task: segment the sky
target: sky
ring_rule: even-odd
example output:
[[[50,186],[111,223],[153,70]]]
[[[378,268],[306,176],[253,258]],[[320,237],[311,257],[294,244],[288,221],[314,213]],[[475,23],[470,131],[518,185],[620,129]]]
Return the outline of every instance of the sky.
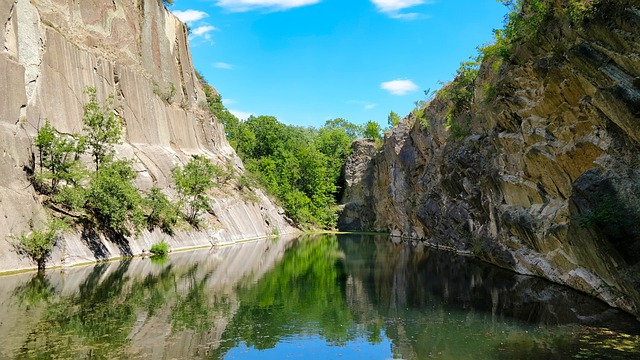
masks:
[[[242,120],[251,115],[272,115],[285,124],[320,127],[329,119],[342,118],[360,125],[372,119],[385,127],[391,110],[403,117],[413,109],[415,101],[424,99],[426,90],[436,90],[452,79],[459,64],[477,53],[476,47],[491,41],[493,29],[500,28],[507,9],[496,0],[175,0],[169,9],[191,28],[190,45],[195,67],[221,95],[225,106]]]

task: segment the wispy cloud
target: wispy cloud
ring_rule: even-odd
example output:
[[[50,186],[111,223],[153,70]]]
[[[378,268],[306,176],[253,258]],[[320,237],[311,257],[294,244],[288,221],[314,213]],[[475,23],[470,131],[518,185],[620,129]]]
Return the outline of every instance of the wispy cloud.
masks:
[[[239,119],[242,120],[246,120],[254,113],[248,112],[246,112],[238,110],[232,109],[228,109],[228,111]]]
[[[378,105],[377,104],[366,101],[358,100],[350,100],[346,102],[349,104],[353,104],[357,105],[362,106],[364,110],[370,110],[376,107]]]
[[[228,63],[222,62],[217,62],[213,64],[214,67],[220,69],[226,69],[228,70],[233,69],[233,65]]]
[[[315,4],[320,2],[322,0],[218,0],[216,4],[218,6],[233,12],[244,12],[259,9],[265,9],[273,11],[287,10],[288,9]]]
[[[398,79],[394,80],[381,83],[381,89],[385,90],[394,95],[405,95],[409,93],[417,91],[419,87],[411,80],[403,79]]]
[[[231,105],[232,104],[236,104],[237,102],[236,100],[232,99],[224,99],[223,97],[222,101],[225,106]]]
[[[189,24],[203,19],[209,16],[208,14],[202,11],[195,10],[189,9],[190,10],[186,10],[182,11],[178,10],[173,11],[173,14],[179,19],[183,22]]]
[[[201,38],[207,41],[212,42],[212,39],[211,32],[218,30],[216,27],[209,25],[204,24],[202,25],[197,27],[191,30],[190,37],[189,35],[190,40],[194,40],[198,38]]]
[[[406,20],[412,20],[417,18],[420,14],[414,12],[408,13],[402,13],[403,10],[420,5],[432,3],[434,0],[370,0],[377,8],[379,12],[387,14],[391,18]]]

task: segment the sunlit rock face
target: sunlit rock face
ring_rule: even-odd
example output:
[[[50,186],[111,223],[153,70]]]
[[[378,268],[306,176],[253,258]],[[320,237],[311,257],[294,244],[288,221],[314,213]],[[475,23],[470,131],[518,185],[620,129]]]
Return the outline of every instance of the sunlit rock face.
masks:
[[[640,315],[640,232],[637,226],[640,214],[640,172],[638,168],[640,128],[640,1],[600,1],[592,18],[579,27],[571,23],[565,2],[558,0],[552,11],[552,18],[545,24],[536,40],[517,46],[510,61],[484,61],[476,84],[473,104],[469,110],[458,113],[451,120],[464,131],[455,137],[446,117],[451,105],[438,97],[429,103],[421,120],[410,115],[387,136],[381,150],[372,157],[365,169],[346,168],[346,173],[359,173],[363,178],[352,180],[344,200],[346,211],[340,224],[350,223],[360,215],[352,209],[362,209],[362,229],[388,231],[404,237],[426,239],[469,251],[488,261],[521,273],[538,275],[586,292],[636,315]],[[349,163],[361,163],[365,157],[357,150]]]
[[[100,101],[112,94],[115,98],[115,108],[124,122],[123,144],[117,146],[118,157],[134,160],[138,174],[137,183],[143,191],[155,184],[170,193],[170,175],[172,167],[186,162],[194,154],[206,155],[216,164],[232,163],[239,172],[243,170],[242,163],[226,140],[222,125],[207,112],[205,96],[194,70],[188,44],[186,26],[165,9],[159,0],[93,0],[77,2],[58,0],[4,0],[0,5],[0,122],[0,140],[2,147],[0,168],[0,271],[33,266],[16,256],[9,243],[11,236],[42,223],[45,216],[41,200],[30,186],[24,168],[32,165],[32,137],[47,118],[61,133],[82,132],[83,106],[87,99],[84,93],[87,86],[95,87]],[[174,248],[187,247],[268,235],[276,229],[281,233],[293,231],[279,211],[262,193],[243,197],[232,189],[218,193],[213,203],[209,221],[212,226],[205,232],[179,232],[169,240]],[[131,239],[125,248],[97,239],[89,240],[77,234],[67,236],[54,253],[52,265],[75,263],[138,253],[166,236],[162,234],[144,232],[139,238]]]

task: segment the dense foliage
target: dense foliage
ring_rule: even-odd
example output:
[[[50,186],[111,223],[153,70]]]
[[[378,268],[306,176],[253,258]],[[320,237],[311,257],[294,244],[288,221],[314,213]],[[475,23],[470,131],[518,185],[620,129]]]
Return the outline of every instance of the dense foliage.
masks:
[[[321,129],[285,125],[272,116],[253,116],[243,122],[236,122],[236,131],[228,134],[231,143],[236,145],[236,150],[243,160],[247,170],[254,174],[269,192],[274,195],[292,218],[302,225],[330,228],[335,226],[337,219],[337,200],[340,194],[342,168],[351,150],[350,146],[353,139],[362,133],[360,129],[343,119],[329,120]]]
[[[328,120],[323,127],[318,128],[287,125],[282,123],[272,116],[251,116],[245,121],[240,121],[224,107],[219,94],[198,75],[207,96],[207,105],[211,113],[224,124],[228,140],[242,159],[249,174],[249,178],[255,176],[260,184],[279,201],[290,217],[303,226],[311,227],[330,228],[335,226],[337,219],[337,202],[341,196],[342,184],[342,169],[351,150],[351,141],[360,136],[380,140],[382,130],[378,123],[370,121],[364,126],[356,125],[342,118]]]
[[[142,197],[134,183],[136,176],[130,162],[123,160],[105,163],[92,177],[88,192],[86,207],[96,220],[107,229],[123,235],[131,235],[130,229],[140,230],[146,221],[142,206]]]

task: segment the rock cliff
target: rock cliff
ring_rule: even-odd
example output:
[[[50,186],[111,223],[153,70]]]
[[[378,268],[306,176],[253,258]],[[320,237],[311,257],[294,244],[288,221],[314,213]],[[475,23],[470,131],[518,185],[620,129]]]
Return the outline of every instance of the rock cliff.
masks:
[[[10,245],[11,237],[43,221],[45,211],[40,198],[30,185],[25,170],[32,161],[32,138],[46,118],[62,133],[81,132],[85,87],[96,87],[99,100],[113,93],[118,114],[124,122],[124,141],[116,149],[118,158],[133,159],[138,173],[137,183],[143,190],[155,185],[168,189],[171,168],[186,161],[194,154],[205,155],[220,165],[230,161],[239,172],[243,170],[241,162],[226,140],[222,125],[208,113],[202,86],[196,78],[189,50],[187,27],[165,9],[160,0],[89,0],[85,1],[49,0],[9,0],[0,2],[0,141],[2,148],[0,164],[0,271],[34,267],[30,262],[17,256]],[[261,192],[242,197],[231,189],[222,189],[212,201],[208,231],[179,231],[168,240],[174,249],[270,235],[276,230],[281,233],[293,231],[279,209]],[[97,237],[89,238],[79,233],[69,233],[57,247],[50,265],[66,265],[139,253],[164,237],[160,232],[145,232],[122,246]]]
[[[439,94],[423,110],[410,115],[387,136],[380,151],[358,149],[364,145],[358,142],[354,155],[345,171],[349,186],[345,193],[345,208],[339,222],[340,228],[388,231],[402,237],[425,239],[472,253],[488,261],[524,274],[540,276],[588,293],[638,316],[640,311],[640,232],[637,226],[640,215],[640,18],[640,2],[636,0],[601,1],[585,21],[578,25],[571,21],[569,1],[550,1],[551,11],[535,39],[515,46],[509,62],[485,58],[476,80],[472,105],[464,111],[451,113],[452,103]]]

